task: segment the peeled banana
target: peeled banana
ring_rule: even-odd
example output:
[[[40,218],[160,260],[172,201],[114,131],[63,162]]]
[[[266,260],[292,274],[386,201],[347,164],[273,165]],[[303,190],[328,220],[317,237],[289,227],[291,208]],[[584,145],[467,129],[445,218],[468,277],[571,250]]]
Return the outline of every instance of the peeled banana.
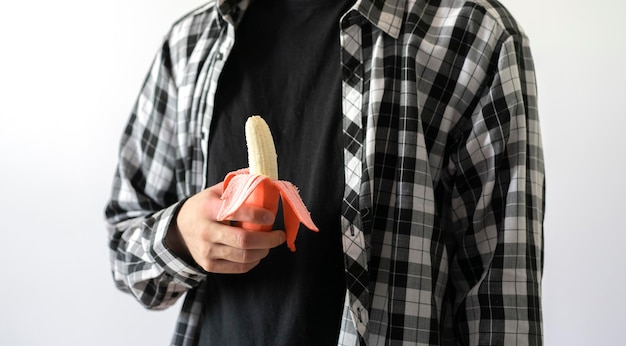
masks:
[[[297,187],[290,182],[278,180],[278,172],[277,155],[273,139],[268,124],[259,116],[250,116],[246,122],[245,131],[249,168],[228,173],[224,180],[224,190],[222,196],[223,203],[217,215],[217,221],[230,220],[232,216],[243,204],[261,207],[276,214],[278,208],[279,200],[282,200],[284,227],[287,245],[291,251],[296,251],[295,242],[300,223],[312,231],[319,231],[311,218],[310,214],[300,196]],[[249,230],[262,231],[272,231],[272,225],[263,225],[244,222],[235,222],[235,225]]]
[[[278,170],[277,155],[272,135],[268,125],[262,117],[256,115],[248,118],[245,125],[245,133],[248,155],[248,161],[250,174],[256,174],[266,176],[273,180],[278,180]]]

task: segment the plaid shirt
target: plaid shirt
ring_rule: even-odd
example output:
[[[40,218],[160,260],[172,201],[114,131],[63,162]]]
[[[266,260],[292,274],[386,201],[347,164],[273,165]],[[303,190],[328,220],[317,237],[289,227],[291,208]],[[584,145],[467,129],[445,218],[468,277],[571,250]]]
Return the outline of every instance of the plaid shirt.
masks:
[[[340,29],[343,91],[345,186],[342,214],[343,241],[347,288],[339,345],[424,344],[519,345],[542,344],[541,293],[543,254],[544,171],[533,64],[526,36],[506,10],[496,0],[388,1],[360,0],[341,18]],[[234,30],[248,3],[221,0],[208,3],[176,22],[166,37],[145,82],[121,142],[119,164],[107,210],[113,278],[118,287],[133,294],[145,307],[162,310],[187,293],[172,343],[193,346],[199,323],[205,273],[174,256],[164,244],[165,233],[181,201],[206,187],[207,144],[218,78],[234,41]]]

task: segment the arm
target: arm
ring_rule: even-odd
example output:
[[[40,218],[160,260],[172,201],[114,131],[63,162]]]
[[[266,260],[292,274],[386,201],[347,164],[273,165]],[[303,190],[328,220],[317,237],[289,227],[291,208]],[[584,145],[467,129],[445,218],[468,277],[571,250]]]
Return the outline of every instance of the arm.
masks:
[[[493,79],[475,108],[460,144],[452,155],[454,182],[451,201],[452,207],[451,217],[455,232],[454,238],[455,250],[451,263],[451,279],[455,292],[455,333],[465,344],[526,344],[537,345],[542,343],[541,286],[543,262],[544,168],[536,99],[536,90],[532,58],[525,37],[519,35],[505,38],[495,59]]]
[[[199,283],[205,274],[170,251],[164,240],[185,196],[176,188],[175,166],[177,157],[175,132],[177,89],[171,72],[172,67],[167,40],[157,54],[121,139],[118,166],[115,174],[111,196],[106,208],[112,273],[116,286],[125,291],[130,292],[146,307],[157,309],[172,305],[182,294]]]
[[[222,204],[221,198],[222,186],[218,184],[189,197],[185,195],[184,183],[177,180],[180,170],[177,166],[183,159],[177,144],[176,122],[185,120],[177,119],[177,87],[172,74],[172,60],[167,40],[156,59],[147,78],[122,138],[118,166],[114,180],[112,194],[106,209],[113,278],[118,288],[131,293],[147,308],[160,309],[170,306],[185,292],[199,284],[206,276],[206,272],[229,273],[243,273],[254,267],[268,254],[270,249],[283,243],[285,236],[283,231],[263,232],[253,232],[216,221],[216,215]],[[267,210],[245,206],[232,215],[233,220],[255,223],[272,224],[275,216]]]

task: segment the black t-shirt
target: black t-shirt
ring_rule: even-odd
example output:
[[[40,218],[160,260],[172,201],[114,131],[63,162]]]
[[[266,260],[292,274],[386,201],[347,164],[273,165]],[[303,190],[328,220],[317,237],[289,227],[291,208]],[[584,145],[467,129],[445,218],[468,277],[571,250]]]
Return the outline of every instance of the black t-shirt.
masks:
[[[342,130],[339,19],[346,7],[346,1],[326,0],[258,0],[252,2],[236,31],[235,45],[222,73],[218,87],[209,143],[208,181],[210,185],[220,182],[228,172],[247,166],[244,124],[249,115],[260,115],[269,123],[278,153],[279,179],[290,181],[299,187],[302,197],[320,231],[316,233],[301,227],[296,240],[297,251],[293,253],[284,245],[271,250],[269,256],[248,273],[240,275],[209,274],[199,334],[199,345],[327,345],[336,344],[340,326],[345,292],[345,283],[340,221],[341,204],[344,188]],[[275,228],[282,229],[280,211]]]

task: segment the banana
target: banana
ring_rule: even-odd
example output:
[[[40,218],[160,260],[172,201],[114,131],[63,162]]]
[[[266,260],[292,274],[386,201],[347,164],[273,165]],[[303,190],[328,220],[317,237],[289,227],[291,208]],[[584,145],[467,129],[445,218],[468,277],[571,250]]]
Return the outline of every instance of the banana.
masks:
[[[245,133],[248,156],[248,162],[250,174],[262,175],[268,177],[272,180],[278,180],[278,170],[277,155],[272,135],[268,125],[261,116],[256,115],[248,118],[245,125]]]
[[[249,169],[241,169],[228,173],[224,180],[224,190],[222,196],[223,203],[217,215],[217,220],[222,221],[229,220],[236,211],[244,204],[260,207],[277,214],[279,203],[282,199],[283,215],[282,215],[286,237],[286,243],[291,251],[296,251],[295,242],[300,224],[315,232],[319,231],[299,194],[297,187],[290,182],[278,180],[278,172],[277,155],[272,135],[268,125],[260,116],[255,115],[248,118],[245,125],[245,134],[248,153],[248,159]],[[235,222],[236,226],[253,231],[271,231],[273,226],[244,222]]]

